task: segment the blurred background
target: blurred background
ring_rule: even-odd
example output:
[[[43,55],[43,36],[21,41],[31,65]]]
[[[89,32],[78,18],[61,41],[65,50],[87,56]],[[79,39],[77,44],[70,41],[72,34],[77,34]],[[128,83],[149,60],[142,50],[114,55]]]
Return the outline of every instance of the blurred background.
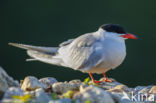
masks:
[[[107,23],[114,23],[119,24],[126,28],[127,31],[136,35],[142,38],[142,40],[126,40],[127,48],[127,56],[124,62],[117,69],[107,72],[108,77],[114,78],[118,81],[131,87],[139,85],[147,85],[156,84],[156,66],[155,68],[156,60],[156,1],[154,0],[147,1],[147,0],[85,0],[20,0],[0,0],[0,65],[13,77],[18,80],[22,79],[26,76],[31,75],[38,77],[38,78],[51,76],[56,78],[60,81],[68,81],[74,79],[79,79],[83,80],[84,78],[88,77],[88,74],[77,71],[67,68],[59,67],[39,62],[26,62],[25,59],[29,58],[26,54],[24,50],[8,46],[8,42],[13,42],[36,45],[47,46],[56,46],[60,43],[68,39],[77,37],[85,33],[90,32],[96,31],[100,25]],[[98,79],[103,76],[94,74],[95,78]]]

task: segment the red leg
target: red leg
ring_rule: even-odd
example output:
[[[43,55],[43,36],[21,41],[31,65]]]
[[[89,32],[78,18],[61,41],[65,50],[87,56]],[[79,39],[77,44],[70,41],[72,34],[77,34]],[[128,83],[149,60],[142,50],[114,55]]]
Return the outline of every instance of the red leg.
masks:
[[[89,73],[90,76],[93,83],[99,84],[103,82],[100,81],[95,81],[91,73]]]
[[[107,78],[106,74],[104,73],[102,73],[105,79],[104,82],[113,82],[113,80]]]

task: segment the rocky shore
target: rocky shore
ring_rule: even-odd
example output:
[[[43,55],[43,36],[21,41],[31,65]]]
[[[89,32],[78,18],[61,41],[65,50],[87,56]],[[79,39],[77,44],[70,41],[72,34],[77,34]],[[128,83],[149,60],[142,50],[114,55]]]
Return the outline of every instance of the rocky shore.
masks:
[[[11,77],[0,67],[0,103],[156,103],[156,85],[144,86],[137,86],[134,88],[130,88],[123,84],[116,81],[115,81],[111,83],[104,83],[104,81],[101,85],[93,84],[89,78],[87,78],[83,81],[78,80],[74,80],[62,82],[56,81],[58,80],[53,77],[47,77],[38,79],[38,78],[33,76],[29,76],[25,77],[25,79],[19,82],[15,80]],[[102,81],[103,79],[104,78],[99,79]]]

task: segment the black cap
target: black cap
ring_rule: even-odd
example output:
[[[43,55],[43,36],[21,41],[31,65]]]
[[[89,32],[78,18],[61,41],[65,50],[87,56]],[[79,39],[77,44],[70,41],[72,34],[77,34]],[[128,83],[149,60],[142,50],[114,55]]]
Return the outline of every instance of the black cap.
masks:
[[[124,28],[118,24],[105,24],[99,27],[102,28],[102,29],[107,31],[108,32],[112,32],[116,33],[125,34],[126,32]]]

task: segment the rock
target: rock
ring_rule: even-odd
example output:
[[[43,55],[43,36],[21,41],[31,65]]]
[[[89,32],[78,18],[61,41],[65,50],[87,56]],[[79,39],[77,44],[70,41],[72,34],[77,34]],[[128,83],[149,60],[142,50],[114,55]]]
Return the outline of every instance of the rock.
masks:
[[[94,86],[89,86],[83,89],[83,88],[80,89],[80,93],[78,93],[74,95],[74,100],[75,98],[76,102],[81,103],[85,103],[86,101],[90,101],[92,103],[115,103],[110,94],[102,89]]]
[[[104,82],[99,86],[105,90],[108,90],[113,88],[118,85],[123,85],[121,83],[117,82],[113,79],[111,79],[115,81],[111,82]],[[104,78],[101,78],[100,81],[104,81]]]
[[[112,95],[111,96],[115,102],[116,103],[133,103],[130,98],[131,97],[128,93],[124,92],[114,92],[110,94]]]
[[[30,95],[34,97],[35,97],[35,91],[26,91],[25,90],[24,95]]]
[[[137,92],[140,93],[148,93],[149,91],[149,89],[148,88],[144,88],[141,90]]]
[[[110,92],[123,92],[123,91],[127,92],[131,91],[130,88],[126,87],[128,86],[122,85],[118,85],[113,88],[108,90]]]
[[[89,87],[89,85],[83,84],[81,85],[80,86],[79,90],[81,91],[88,87]]]
[[[73,103],[73,101],[76,103],[132,103],[135,99],[137,102],[138,98],[144,98],[141,100],[147,100],[150,102],[142,101],[143,102],[148,103],[152,103],[152,101],[156,100],[156,86],[138,86],[134,88],[130,88],[116,81],[112,82],[104,82],[100,85],[96,85],[91,83],[83,83],[79,80],[72,80],[68,82],[58,82],[55,78],[51,77],[46,77],[39,80],[36,77],[32,76],[28,76],[23,80],[21,82],[20,87],[18,82],[12,79],[12,77],[9,77],[7,73],[0,67],[0,103],[21,103],[25,100],[26,102],[33,103]],[[99,81],[103,81],[104,78],[103,78]],[[14,96],[14,98],[11,97]],[[53,95],[54,92],[54,97]],[[144,96],[139,96],[142,95]]]
[[[63,82],[65,83],[61,82],[56,82],[58,83],[54,83],[52,86],[53,91],[57,93],[64,93],[68,91],[69,90],[74,90],[72,89],[76,90],[79,89],[79,85],[78,84]]]
[[[156,86],[154,86],[150,89],[149,93],[154,94],[156,94]]]
[[[14,86],[15,87],[19,87],[19,85],[18,81],[13,80],[13,78],[8,75],[2,68],[1,66],[0,68],[0,83],[2,81],[6,81],[6,82],[9,87]]]
[[[52,100],[48,102],[50,103],[72,103],[72,100],[67,98],[62,98],[64,99],[56,100]]]
[[[0,100],[2,98],[5,92],[8,88],[12,86],[17,87],[19,87],[19,83],[18,82],[13,80],[13,78],[8,75],[2,68],[1,66],[0,69]]]
[[[81,80],[77,79],[76,80],[72,80],[68,82],[70,83],[79,84],[81,84]]]
[[[12,98],[13,95],[19,96],[23,95],[23,90],[20,89],[22,88],[16,87],[10,87],[5,93],[3,98]]]
[[[35,99],[36,103],[47,103],[52,99],[46,94],[45,94],[44,90],[41,88],[35,90],[35,94],[36,100]]]
[[[38,81],[46,85],[46,88],[51,85],[52,85],[57,82],[58,82],[55,78],[51,77],[44,77],[46,78],[42,78]]]
[[[21,89],[25,91],[29,91],[34,90],[38,88],[46,88],[46,84],[45,86],[44,84],[39,82],[37,78],[33,76],[27,76],[24,80],[22,84]]]
[[[8,88],[8,84],[7,83],[4,79],[0,78],[0,100],[2,98],[5,92]]]
[[[134,92],[137,93],[146,87],[144,86],[138,86],[134,88]]]
[[[134,90],[136,94],[143,93],[144,94],[148,94],[150,90],[152,87],[153,86],[137,86]]]
[[[23,101],[15,99],[8,98],[10,99],[6,98],[2,100],[1,103],[23,103]]]

